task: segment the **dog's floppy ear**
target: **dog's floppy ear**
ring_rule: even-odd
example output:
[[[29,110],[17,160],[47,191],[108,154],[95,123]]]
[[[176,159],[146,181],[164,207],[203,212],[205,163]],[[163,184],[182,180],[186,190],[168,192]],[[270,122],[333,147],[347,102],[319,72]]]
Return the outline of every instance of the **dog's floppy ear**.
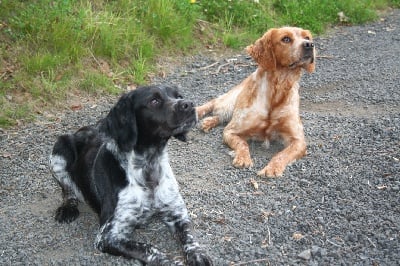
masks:
[[[311,73],[315,71],[315,51],[314,53],[314,57],[312,63],[311,62],[308,66],[307,64],[306,71],[309,73]]]
[[[116,105],[112,108],[107,116],[103,121],[103,129],[107,135],[115,140],[121,152],[128,152],[132,150],[136,144],[138,132],[137,128],[136,115],[135,117],[133,98],[134,100],[134,91],[123,95],[119,100]]]
[[[268,71],[272,71],[276,69],[276,60],[273,49],[272,40],[272,36],[274,32],[277,29],[271,29],[265,33],[261,38],[257,40],[254,44],[247,47],[246,50],[251,57],[258,63],[258,65]]]

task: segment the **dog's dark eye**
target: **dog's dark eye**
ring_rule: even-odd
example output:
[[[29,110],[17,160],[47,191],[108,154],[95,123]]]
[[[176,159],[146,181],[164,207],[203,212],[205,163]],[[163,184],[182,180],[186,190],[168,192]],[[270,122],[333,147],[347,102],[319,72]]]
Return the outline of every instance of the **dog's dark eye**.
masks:
[[[308,37],[306,37],[303,39],[310,40],[310,37],[306,36]]]
[[[159,99],[155,98],[151,100],[150,103],[152,106],[158,106],[161,102]]]
[[[183,99],[183,96],[178,94],[176,97],[178,99]]]
[[[290,37],[286,36],[282,38],[282,42],[287,43],[291,42],[291,41]]]

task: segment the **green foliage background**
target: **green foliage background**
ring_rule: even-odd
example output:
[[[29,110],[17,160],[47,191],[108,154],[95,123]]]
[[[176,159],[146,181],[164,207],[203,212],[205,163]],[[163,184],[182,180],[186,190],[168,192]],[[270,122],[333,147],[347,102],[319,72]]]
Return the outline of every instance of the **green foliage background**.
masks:
[[[252,42],[269,28],[285,25],[297,26],[309,29],[315,34],[323,34],[328,27],[344,22],[339,21],[338,12],[343,12],[349,20],[343,23],[350,25],[364,23],[378,18],[378,11],[391,7],[398,8],[400,4],[399,0],[250,0],[94,0],[30,0],[0,0],[0,127],[7,127],[15,125],[17,121],[29,121],[38,113],[58,105],[71,95],[120,93],[122,84],[141,84],[147,82],[157,59],[164,56],[179,56],[191,53],[196,53],[210,46],[216,49],[239,49]]]

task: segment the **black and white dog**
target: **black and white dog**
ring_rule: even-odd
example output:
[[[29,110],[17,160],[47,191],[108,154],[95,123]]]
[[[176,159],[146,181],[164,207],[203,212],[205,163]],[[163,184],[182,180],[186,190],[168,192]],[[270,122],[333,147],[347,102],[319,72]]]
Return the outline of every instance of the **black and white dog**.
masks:
[[[85,201],[99,214],[100,228],[95,244],[100,251],[137,259],[149,265],[174,265],[180,263],[170,261],[166,256],[151,245],[133,240],[135,228],[143,226],[152,215],[159,213],[163,220],[178,237],[182,244],[188,265],[213,265],[212,261],[201,249],[191,234],[191,223],[186,207],[169,163],[166,144],[172,136],[185,142],[187,132],[196,124],[197,118],[193,102],[184,100],[176,89],[165,86],[144,86],[123,95],[105,118],[101,120],[94,126],[83,127],[73,134],[60,136],[54,146],[50,159],[50,163],[53,174],[62,188],[63,203],[56,211],[55,217],[58,222],[69,223],[79,216],[78,201]]]

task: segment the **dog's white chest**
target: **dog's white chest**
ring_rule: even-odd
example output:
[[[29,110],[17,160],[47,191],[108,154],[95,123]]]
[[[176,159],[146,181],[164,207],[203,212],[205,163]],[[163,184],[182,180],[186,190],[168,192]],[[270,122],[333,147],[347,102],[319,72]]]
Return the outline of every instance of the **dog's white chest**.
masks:
[[[163,211],[170,206],[180,204],[184,205],[183,201],[179,193],[179,188],[168,161],[168,154],[164,151],[158,157],[151,161],[146,158],[142,158],[132,153],[128,155],[128,163],[125,168],[127,176],[128,184],[125,188],[120,191],[118,195],[118,201],[114,216],[122,225],[126,221],[130,223],[141,224],[145,223],[148,218],[158,211]]]

